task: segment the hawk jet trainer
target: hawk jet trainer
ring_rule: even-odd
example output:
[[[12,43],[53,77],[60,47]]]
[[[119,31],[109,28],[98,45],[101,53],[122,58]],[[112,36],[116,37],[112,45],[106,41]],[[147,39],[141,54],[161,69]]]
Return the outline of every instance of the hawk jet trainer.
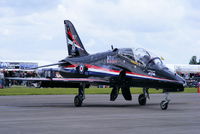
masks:
[[[43,66],[40,67],[45,67],[49,66],[58,65],[58,69],[60,74],[63,78],[14,78],[8,77],[5,79],[14,80],[22,80],[33,81],[46,82],[44,81],[53,82],[64,82],[71,86],[68,87],[74,87],[78,88],[78,95],[75,96],[74,101],[74,105],[78,107],[81,106],[85,98],[85,94],[84,90],[91,85],[109,85],[112,89],[110,96],[110,101],[115,101],[118,96],[120,89],[124,98],[124,99],[128,101],[132,100],[132,96],[130,90],[131,87],[143,87],[143,93],[139,95],[138,99],[139,105],[145,105],[147,100],[149,97],[149,88],[162,89],[166,96],[164,100],[160,104],[161,110],[167,110],[169,102],[168,95],[169,92],[177,92],[184,91],[185,80],[177,74],[169,70],[164,64],[160,58],[142,48],[133,49],[129,48],[115,48],[109,51],[99,53],[95,54],[89,54],[84,47],[78,35],[76,30],[73,25],[69,20],[65,20],[64,23],[66,36],[66,40],[68,49],[68,57],[65,58],[54,64]]]

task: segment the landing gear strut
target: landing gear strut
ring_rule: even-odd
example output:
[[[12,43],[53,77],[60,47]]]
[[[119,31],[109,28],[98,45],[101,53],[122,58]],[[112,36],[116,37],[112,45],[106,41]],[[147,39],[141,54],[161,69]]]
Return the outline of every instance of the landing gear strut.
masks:
[[[147,98],[150,99],[149,95],[148,88],[143,88],[143,94],[140,94],[138,98],[138,101],[140,105],[146,105],[146,103],[147,99],[145,98]]]
[[[169,94],[168,92],[164,93],[166,94],[165,100],[163,100],[160,104],[160,106],[162,110],[166,110],[168,107],[168,105],[170,101],[168,98]]]
[[[85,83],[81,83],[78,91],[78,95],[75,96],[74,100],[74,104],[77,108],[78,107],[82,106],[82,103],[85,98],[85,91],[84,93],[85,87]]]
[[[119,89],[121,88],[114,86],[111,92],[110,97],[110,101],[115,101],[118,96],[119,92]]]

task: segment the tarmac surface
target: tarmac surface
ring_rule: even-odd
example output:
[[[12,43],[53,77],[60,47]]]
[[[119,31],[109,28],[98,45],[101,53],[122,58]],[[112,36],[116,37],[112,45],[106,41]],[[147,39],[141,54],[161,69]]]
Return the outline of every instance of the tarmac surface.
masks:
[[[82,107],[74,107],[73,103],[74,95],[48,95],[26,96],[0,96],[0,134],[80,134],[132,134],[136,133],[141,134],[160,134],[158,133],[167,134],[195,134],[200,133],[200,94],[170,94],[171,101],[167,110],[164,111],[160,109],[160,103],[164,98],[164,94],[153,94],[148,102],[146,106],[139,106],[137,100],[139,95],[133,95],[133,101],[125,101],[120,94],[115,102],[109,102],[109,95],[87,95]]]

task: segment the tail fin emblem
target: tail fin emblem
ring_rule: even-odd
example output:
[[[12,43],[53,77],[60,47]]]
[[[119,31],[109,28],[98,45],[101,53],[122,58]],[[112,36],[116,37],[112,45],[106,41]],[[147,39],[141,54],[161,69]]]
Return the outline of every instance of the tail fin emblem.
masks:
[[[82,50],[84,49],[82,48],[81,48],[79,44],[76,40],[77,36],[76,35],[72,35],[72,34],[69,28],[67,28],[67,33],[68,37],[67,41],[68,39],[68,44],[72,45],[72,47],[76,47]],[[74,48],[74,50],[75,50],[75,49]]]

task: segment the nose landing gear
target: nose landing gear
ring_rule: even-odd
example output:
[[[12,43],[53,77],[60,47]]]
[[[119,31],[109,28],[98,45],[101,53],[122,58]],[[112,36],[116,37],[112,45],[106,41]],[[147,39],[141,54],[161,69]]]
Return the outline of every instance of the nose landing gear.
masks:
[[[168,99],[169,93],[165,93],[166,95],[165,100],[163,100],[160,104],[161,109],[163,110],[167,110],[169,102],[171,101]]]

